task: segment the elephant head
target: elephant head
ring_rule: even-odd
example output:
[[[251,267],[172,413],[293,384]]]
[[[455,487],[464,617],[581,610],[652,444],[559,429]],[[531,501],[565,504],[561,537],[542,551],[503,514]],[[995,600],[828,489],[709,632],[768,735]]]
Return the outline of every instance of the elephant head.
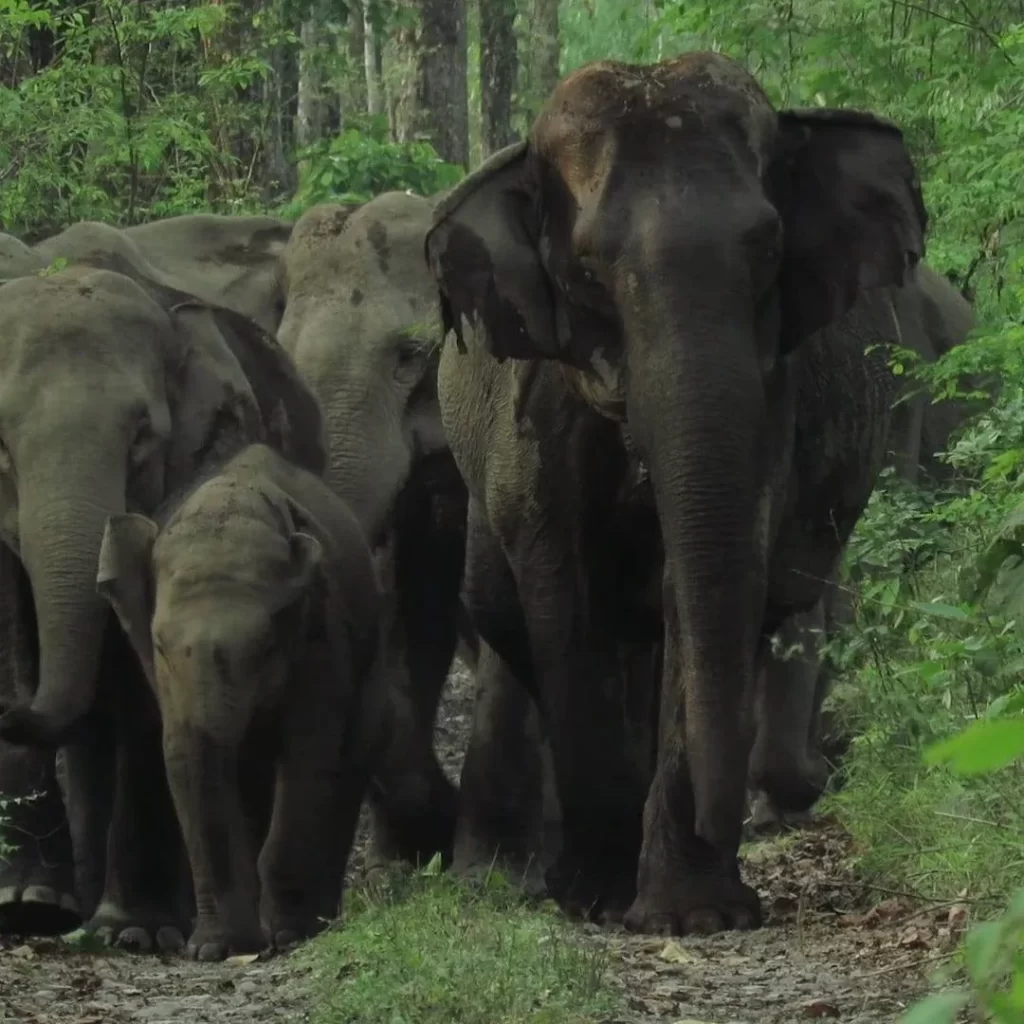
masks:
[[[22,278],[0,286],[0,531],[5,542],[18,553],[31,582],[40,646],[39,683],[31,706],[9,709],[0,720],[0,736],[13,742],[56,744],[67,738],[92,705],[108,607],[95,591],[95,569],[108,516],[154,510],[167,496],[251,442],[273,437],[266,400],[262,406],[257,391],[269,392],[276,378],[298,382],[285,354],[245,320],[233,320],[222,330],[222,313],[144,279],[87,266],[74,266],[51,276]],[[324,464],[319,418],[309,423],[312,396],[302,391],[307,404],[299,412],[268,410],[291,423],[283,444],[315,471]],[[255,388],[249,376],[265,375]]]
[[[423,260],[423,240],[433,207],[428,199],[391,191],[356,209],[327,204],[313,207],[296,224],[280,265],[286,303],[278,337],[321,402],[330,449],[326,482],[349,503],[369,536],[379,540],[395,499],[409,475],[416,456],[446,448],[437,402],[436,379],[439,333],[434,286]]]
[[[288,241],[292,228],[291,223],[269,216],[235,216],[208,214],[189,214],[129,227],[124,232],[151,264],[176,282],[177,287],[205,301],[227,308],[247,317],[268,332],[276,332],[283,310],[283,300],[277,276],[277,262]]]

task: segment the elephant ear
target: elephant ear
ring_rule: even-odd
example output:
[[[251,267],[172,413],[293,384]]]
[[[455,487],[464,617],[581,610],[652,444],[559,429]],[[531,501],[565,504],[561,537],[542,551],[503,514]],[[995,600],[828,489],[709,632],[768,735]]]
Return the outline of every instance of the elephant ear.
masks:
[[[327,447],[321,410],[315,395],[301,377],[293,361],[276,339],[247,318],[229,309],[216,307],[212,312],[224,340],[234,355],[247,379],[258,404],[266,430],[266,442],[293,463],[319,476],[323,474],[327,464]]]
[[[779,113],[779,147],[770,172],[770,191],[782,218],[785,238],[781,277],[782,349],[787,351],[848,312],[864,289],[903,284],[906,275],[924,255],[927,218],[917,172],[898,127],[867,113],[849,110],[793,110]]]
[[[101,544],[96,581],[96,591],[109,602],[151,682],[154,678],[151,622],[154,603],[154,585],[151,557],[158,530],[156,523],[142,515],[132,513],[108,516]]]
[[[488,351],[497,359],[548,357],[557,358],[561,355],[551,287],[542,265],[538,248],[539,232],[535,186],[530,180],[528,144],[519,142],[494,154],[437,204],[425,243],[427,261],[441,296],[441,311],[444,334],[453,329],[460,349],[465,349],[464,331],[466,323],[475,331],[481,330]]]
[[[213,310],[197,300],[189,300],[172,307],[169,313],[177,344],[168,375],[168,390],[173,419],[172,440],[166,463],[167,491],[171,492],[191,482],[206,466],[222,462],[250,444],[266,440],[266,430],[257,399],[242,367],[220,331]]]

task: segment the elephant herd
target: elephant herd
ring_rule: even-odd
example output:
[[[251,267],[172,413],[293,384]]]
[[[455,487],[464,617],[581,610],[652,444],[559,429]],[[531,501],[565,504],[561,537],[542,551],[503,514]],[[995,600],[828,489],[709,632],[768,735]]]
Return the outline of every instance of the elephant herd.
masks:
[[[335,916],[361,804],[370,807],[369,868],[440,856],[466,876],[501,862],[567,909],[642,931],[684,933],[757,926],[760,901],[740,877],[737,854],[750,791],[767,819],[811,807],[826,783],[817,726],[827,684],[812,634],[828,625],[842,550],[887,461],[909,478],[943,471],[935,459],[964,410],[902,393],[884,351],[895,342],[931,360],[964,340],[974,323],[968,303],[922,260],[927,219],[914,166],[897,128],[865,112],[774,110],[755,80],[722,54],[692,53],[649,66],[594,62],[563,78],[524,141],[499,152],[447,194],[430,198],[390,191],[360,206],[316,205],[292,225],[270,217],[183,216],[125,229],[85,221],[32,247],[0,236],[0,786],[13,852],[0,865],[0,933],[55,934],[78,926],[135,951],[182,948],[203,960],[294,942]],[[432,746],[435,711],[458,645],[478,683],[473,725],[458,789],[443,774]],[[772,636],[803,642],[806,657],[785,661],[773,654]]]

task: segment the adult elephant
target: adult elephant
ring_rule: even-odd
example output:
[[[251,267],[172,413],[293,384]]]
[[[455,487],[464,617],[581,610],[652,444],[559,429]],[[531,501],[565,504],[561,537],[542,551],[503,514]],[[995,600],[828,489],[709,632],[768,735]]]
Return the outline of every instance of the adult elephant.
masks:
[[[0,650],[6,711],[0,723],[0,792],[13,797],[39,790],[44,799],[6,811],[19,849],[0,866],[0,931],[27,934],[61,932],[82,919],[109,939],[145,948],[179,942],[187,887],[180,842],[160,761],[159,720],[134,658],[94,585],[105,517],[129,511],[152,513],[165,497],[253,441],[265,440],[300,465],[319,473],[326,464],[318,405],[277,343],[245,318],[154,282],[126,258],[123,234],[98,224],[81,230],[77,250],[65,249],[72,266],[51,276],[17,279],[0,287],[0,553]],[[53,746],[60,746],[77,872],[77,894],[67,828],[54,776]]]
[[[432,746],[437,703],[455,651],[464,547],[466,492],[447,445],[438,408],[436,376],[441,339],[434,285],[422,254],[433,201],[409,193],[388,192],[357,208],[326,204],[310,208],[296,224],[281,261],[281,278],[286,305],[278,336],[322,405],[328,445],[327,483],[351,506],[375,546],[391,600],[387,619],[389,670],[398,704],[393,743],[372,789],[373,840],[369,866],[395,859],[425,860],[438,851],[450,858],[456,811],[456,791],[440,769]]]
[[[147,277],[166,286],[244,315],[268,332],[275,332],[283,312],[283,299],[277,275],[278,260],[290,236],[292,224],[274,217],[198,214],[173,217],[122,229],[90,221],[81,222],[27,250],[24,255],[45,267],[75,248],[82,236],[93,237],[101,234],[109,246],[115,231],[126,240],[118,247],[133,251],[132,259],[145,262]],[[0,247],[0,273],[7,262],[7,247]]]
[[[769,659],[762,673],[758,701],[758,727],[762,736],[775,735],[781,739],[767,745],[755,742],[751,773],[754,780],[771,770],[764,759],[778,756],[779,750],[791,750],[791,766],[816,788],[824,789],[829,769],[822,752],[822,706],[833,682],[833,669],[820,652],[822,642],[853,621],[853,594],[833,577],[828,580],[821,600],[811,612],[793,616],[784,625],[778,642],[782,657]],[[910,485],[939,486],[951,482],[953,468],[939,457],[954,434],[978,407],[974,401],[944,399],[936,403],[925,389],[912,383],[897,400],[887,444],[889,461],[899,479]],[[913,351],[922,362],[932,363],[966,340],[976,323],[972,306],[948,279],[923,263],[913,269],[904,287],[893,292],[893,306],[902,346]],[[751,826],[757,832],[806,821],[807,811],[788,814],[773,805],[769,795],[755,786],[751,798]],[[967,381],[972,390],[982,387],[984,382],[974,379]]]
[[[551,740],[563,820],[562,848],[548,882],[565,905],[624,915],[633,930],[679,933],[748,927],[760,922],[759,899],[740,879],[737,861],[751,739],[749,711],[767,640],[791,615],[813,609],[870,494],[884,459],[895,384],[879,345],[897,341],[890,294],[923,254],[926,219],[914,167],[897,128],[864,112],[826,110],[777,112],[748,73],[721,54],[695,53],[647,67],[603,62],[582,67],[559,83],[525,142],[498,153],[440,204],[425,246],[457,344],[442,349],[438,387],[445,430],[469,492],[465,597],[480,635],[541,702]],[[631,748],[624,714],[623,652],[664,642],[654,781]],[[800,806],[813,797],[803,779],[780,772],[762,781],[780,807]]]

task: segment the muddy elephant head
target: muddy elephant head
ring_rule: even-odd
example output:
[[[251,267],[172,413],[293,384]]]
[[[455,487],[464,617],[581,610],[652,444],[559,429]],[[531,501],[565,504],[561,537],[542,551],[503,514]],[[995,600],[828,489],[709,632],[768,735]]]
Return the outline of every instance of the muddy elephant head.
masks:
[[[147,281],[81,264],[47,277],[30,276],[0,286],[0,531],[5,542],[18,553],[32,588],[40,655],[38,688],[30,706],[11,709],[0,719],[0,736],[13,742],[56,743],[67,737],[93,704],[101,644],[110,609],[95,591],[96,565],[107,517],[128,512],[151,512],[169,495],[252,441],[271,439],[316,473],[325,460],[315,399],[303,388],[283,351],[248,321]],[[297,411],[288,394],[300,395]]]
[[[287,306],[277,335],[320,400],[330,449],[326,479],[333,490],[348,501],[367,533],[377,540],[386,526],[391,508],[417,456],[446,448],[437,402],[436,377],[440,333],[434,286],[423,260],[423,241],[433,208],[429,199],[391,191],[358,208],[326,204],[312,208],[296,224],[280,265]]]
[[[704,638],[747,652],[757,645],[757,635],[736,636],[740,609],[763,607],[772,498],[765,490],[765,445],[783,445],[787,357],[819,330],[846,314],[864,288],[899,284],[923,254],[926,217],[913,165],[898,128],[869,114],[842,110],[775,111],[753,77],[720,53],[694,53],[647,67],[600,61],[563,78],[539,115],[526,142],[499,152],[441,201],[426,242],[426,256],[439,287],[443,318],[461,346],[470,332],[497,358],[553,359],[567,365],[567,377],[598,412],[628,422],[629,434],[648,465],[665,542],[667,576],[686,629],[687,659],[710,656]]]

